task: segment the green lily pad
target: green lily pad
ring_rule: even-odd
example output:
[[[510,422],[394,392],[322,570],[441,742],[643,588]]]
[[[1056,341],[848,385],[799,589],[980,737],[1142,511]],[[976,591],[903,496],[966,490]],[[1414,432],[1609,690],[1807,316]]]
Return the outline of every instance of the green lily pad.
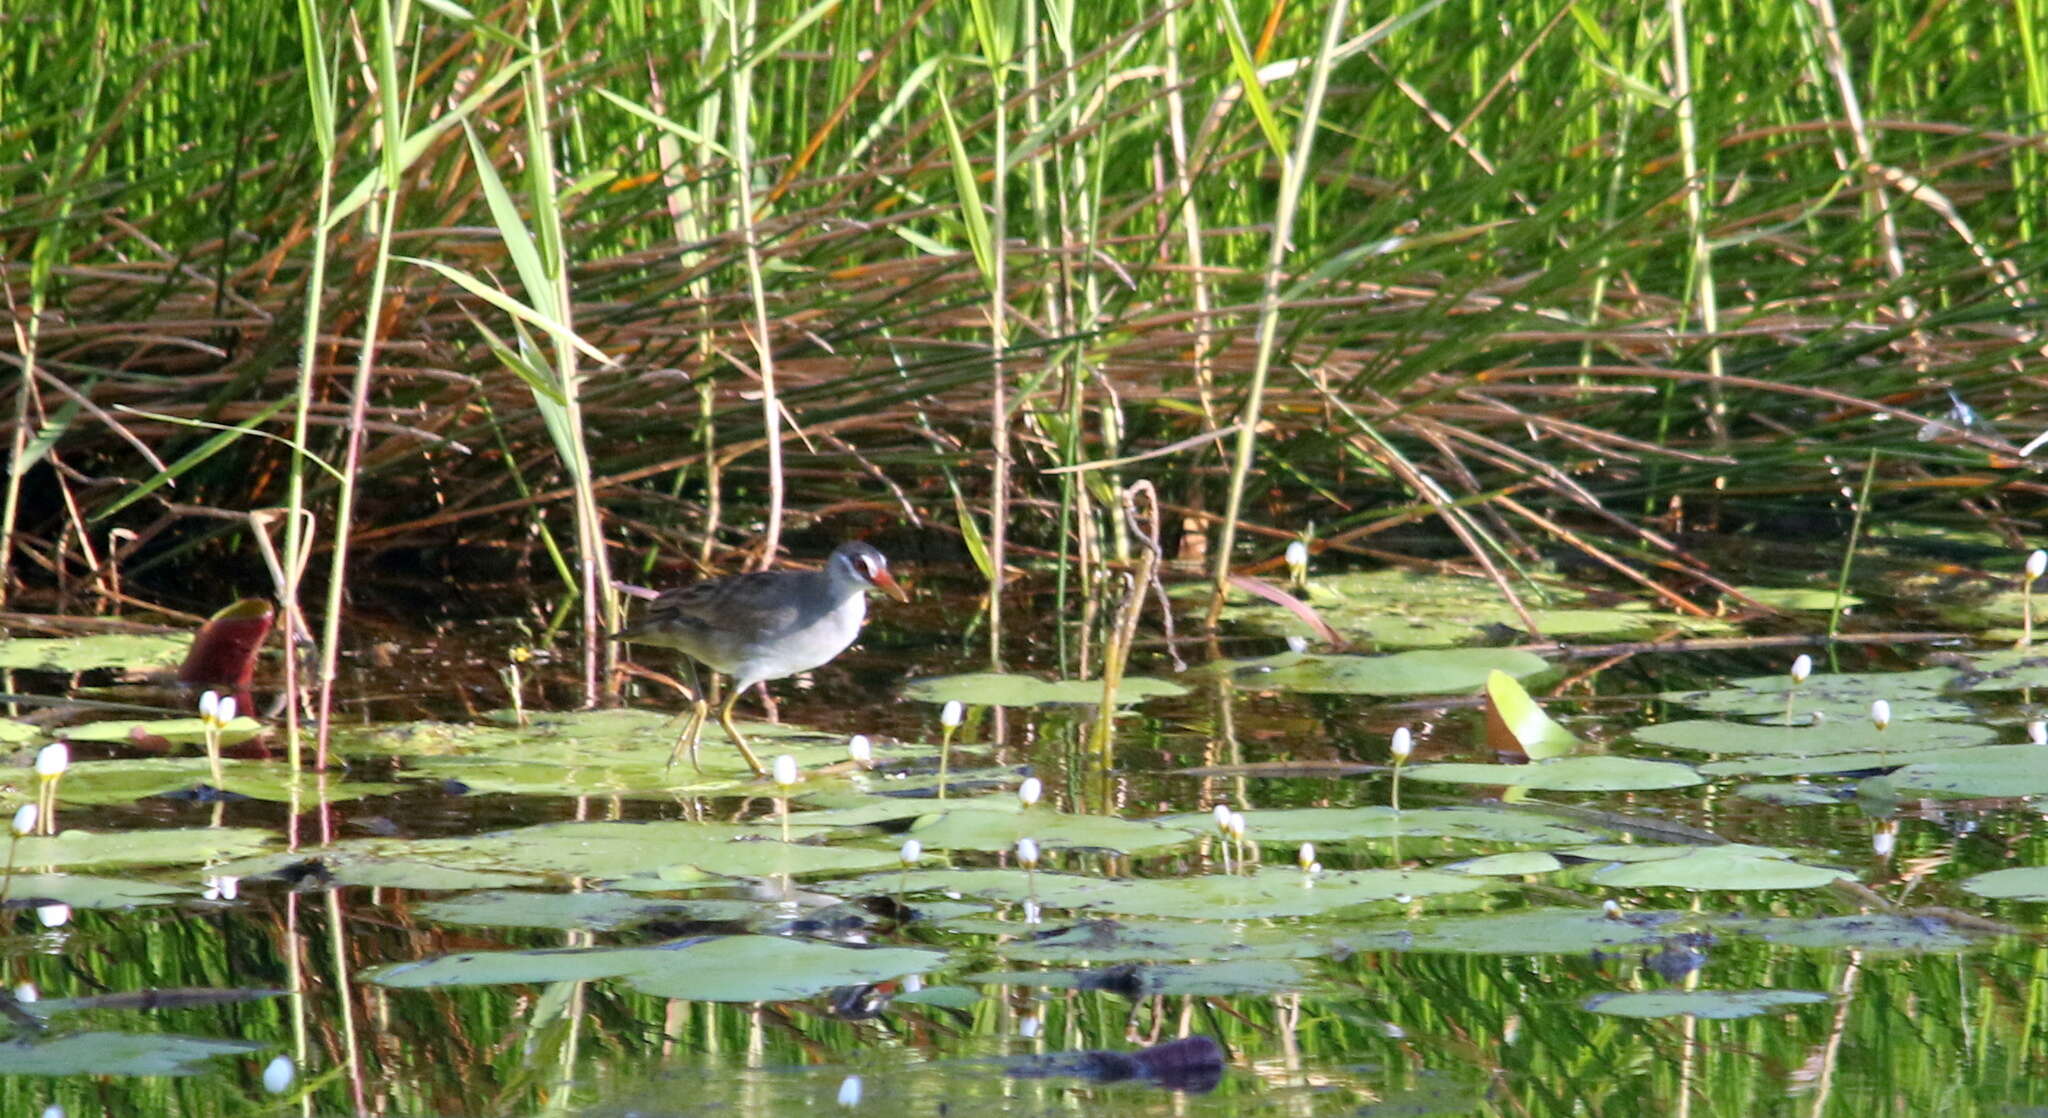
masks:
[[[1637,742],[1708,753],[1807,756],[1865,751],[1903,753],[1920,750],[1981,745],[1997,740],[1997,732],[1987,726],[1962,723],[1925,721],[1897,722],[1881,732],[1866,718],[1855,720],[1832,720],[1809,726],[1779,726],[1704,720],[1682,721],[1642,727],[1631,735]]]
[[[1505,732],[1511,742],[1495,742],[1496,749],[1507,751],[1516,746],[1533,762],[1568,756],[1586,744],[1550,717],[1519,683],[1501,671],[1489,672],[1485,686],[1490,709],[1488,719],[1489,735]]]
[[[1838,880],[1852,880],[1854,876],[1844,871],[1796,862],[1783,852],[1764,847],[1731,845],[1683,849],[1676,856],[1607,865],[1591,873],[1591,883],[1618,888],[1670,887],[1691,890],[1815,889]]]
[[[160,757],[74,762],[57,786],[60,803],[82,805],[129,803],[152,797],[187,792],[203,784],[212,787],[214,780],[209,761],[203,757]],[[288,803],[294,798],[294,773],[286,766],[269,762],[234,760],[223,762],[223,792],[272,803]],[[300,773],[297,779],[297,796],[303,803],[338,802],[399,791],[402,785],[345,780],[333,774]]]
[[[1479,876],[1517,876],[1543,874],[1561,869],[1564,864],[1553,854],[1541,850],[1505,853],[1469,859],[1442,867],[1447,871],[1463,873]]]
[[[1584,1009],[1605,1015],[1638,1018],[1656,1018],[1680,1016],[1714,1019],[1730,1019],[1754,1016],[1787,1006],[1826,1003],[1830,996],[1818,991],[1775,990],[1721,991],[1717,990],[1673,991],[1613,993],[1593,996],[1582,1003]]]
[[[1066,814],[1043,809],[1016,811],[970,810],[945,811],[921,821],[911,832],[929,849],[1001,851],[1013,848],[1021,838],[1032,838],[1044,850],[1071,848],[1137,853],[1162,850],[1187,843],[1192,836],[1181,830],[1105,816]]]
[[[271,1049],[269,1043],[155,1033],[86,1032],[53,1037],[22,1037],[0,1043],[0,1075],[67,1076],[187,1076],[218,1070],[210,1061],[222,1057],[242,1056]]]
[[[1961,886],[1965,891],[1988,898],[2027,901],[2048,901],[2048,867],[2026,866],[1993,871],[1972,876],[1962,881]]]
[[[1657,944],[1670,935],[1678,924],[1692,915],[1681,911],[1655,910],[1633,912],[1615,919],[1596,909],[1546,908],[1467,916],[1435,916],[1365,923],[1341,935],[1340,942],[1353,951],[1390,950],[1469,954],[1578,954],[1597,949]]]
[[[2048,688],[2048,646],[2023,649],[2008,649],[1971,655],[1969,668],[1959,672],[1951,690],[1976,693]],[[2037,601],[2037,625],[2044,641],[2048,641],[2048,594],[2042,594]]]
[[[743,935],[694,938],[647,948],[576,948],[464,953],[371,968],[361,978],[387,987],[410,988],[544,983],[619,978],[640,992],[654,996],[703,1001],[738,1002],[775,1001],[807,997],[835,987],[879,982],[933,969],[945,963],[947,952],[915,948],[861,948],[781,936]]]
[[[1884,777],[1894,791],[1961,797],[2012,797],[2048,794],[2048,747],[2028,744],[1989,746],[1915,759]]]
[[[1331,945],[1325,940],[1304,935],[1298,928],[1230,921],[1120,920],[1097,919],[1042,932],[1030,938],[1006,940],[995,945],[997,955],[1019,962],[1108,964],[1160,960],[1270,958],[1306,958],[1327,952]]]
[[[1369,870],[1330,871],[1308,876],[1296,869],[1263,868],[1250,875],[1220,874],[1164,879],[1109,879],[1043,872],[1028,874],[1020,870],[917,870],[905,875],[881,874],[851,882],[829,882],[817,887],[827,893],[892,894],[901,884],[907,893],[936,893],[1017,902],[1035,898],[1046,909],[1091,909],[1133,916],[1250,919],[1313,915],[1374,902],[1469,892],[1488,887],[1487,879],[1434,871]]]
[[[1851,594],[1838,595],[1833,588],[1805,587],[1737,587],[1739,592],[1759,603],[1779,610],[1810,612],[1828,612],[1840,606],[1847,608],[1863,605],[1862,599]]]
[[[1153,996],[1219,997],[1237,995],[1269,995],[1299,991],[1309,984],[1308,974],[1296,963],[1281,959],[1246,959],[1204,964],[1127,965],[1089,969],[1055,969],[1009,972],[982,972],[961,976],[959,982],[1065,989],[1104,990],[1134,999]]]
[[[130,741],[138,733],[162,738],[173,743],[189,745],[203,750],[207,726],[198,716],[156,720],[114,719],[68,726],[61,734],[68,741],[122,743]],[[233,746],[250,739],[267,730],[264,724],[246,716],[239,716],[221,729],[220,740],[224,745]]]
[[[1931,668],[1914,671],[1886,673],[1834,673],[1814,675],[1794,686],[1788,674],[1735,678],[1726,689],[1667,692],[1659,697],[1708,713],[1783,718],[1788,690],[1794,690],[1792,705],[1795,722],[1821,715],[1830,721],[1868,721],[1871,702],[1883,698],[1891,705],[1893,723],[1930,719],[1967,720],[1975,715],[1969,705],[1942,697],[1942,693],[1957,679],[1957,672],[1948,668]]]
[[[1690,766],[1672,762],[1603,755],[1564,757],[1522,765],[1467,763],[1419,764],[1405,769],[1407,779],[1448,783],[1498,785],[1546,791],[1616,791],[1676,788],[1700,784],[1704,778]]]
[[[762,912],[760,903],[735,899],[667,900],[606,891],[567,893],[490,890],[415,904],[411,911],[421,919],[448,924],[490,927],[525,927],[609,931],[655,919],[702,921],[742,921]]]
[[[1841,787],[1791,783],[1754,783],[1738,786],[1734,795],[1778,806],[1836,806],[1845,802]]]
[[[1910,952],[1946,952],[1967,949],[1984,938],[1982,933],[1970,934],[1940,916],[1877,913],[1851,916],[1734,918],[1714,921],[1713,930],[1732,935],[1752,936],[1777,944],[1807,948]]]
[[[343,886],[430,891],[451,891],[545,885],[546,878],[531,874],[442,865],[405,856],[400,846],[381,853],[357,847],[327,847],[269,854],[253,858],[239,859],[214,867],[215,873],[238,877],[263,877],[282,873],[296,876],[296,869],[318,865],[324,883]]]
[[[197,895],[197,890],[184,886],[81,875],[21,873],[8,879],[7,894],[11,902],[21,904],[63,903],[77,909],[112,910],[170,903],[174,900]]]
[[[1248,839],[1258,843],[1341,842],[1394,837],[1442,837],[1527,845],[1549,845],[1597,841],[1603,833],[1503,807],[1435,807],[1395,811],[1390,807],[1370,806],[1358,808],[1306,808],[1252,811],[1246,814]],[[1208,813],[1189,813],[1160,817],[1156,822],[1202,834],[1215,833],[1214,816]]]
[[[0,668],[68,673],[104,668],[118,668],[131,671],[174,668],[183,662],[194,640],[190,634],[166,635],[98,634],[86,636],[58,638],[14,638],[0,641]]]
[[[984,672],[911,680],[900,689],[904,697],[934,703],[957,701],[976,706],[1026,707],[1063,704],[1096,705],[1101,702],[1103,686],[1101,680],[1073,680],[1047,681],[1020,674]],[[1125,676],[1120,682],[1116,698],[1118,703],[1130,703],[1152,698],[1186,695],[1187,688],[1165,680],[1143,676]]]
[[[1490,673],[1498,670],[1516,678],[1533,675],[1545,670],[1549,665],[1535,654],[1511,649],[1475,648],[1413,651],[1384,656],[1328,655],[1307,657],[1292,665],[1255,676],[1246,684],[1257,688],[1313,693],[1397,695],[1465,693],[1483,687]]]
[[[13,863],[20,867],[101,865],[164,865],[203,864],[249,855],[273,845],[277,838],[270,831],[252,828],[178,828],[122,832],[91,832],[71,830],[54,835],[23,838],[13,844]]]
[[[44,736],[42,729],[32,724],[12,719],[0,719],[0,745],[11,746],[18,746],[39,740]]]

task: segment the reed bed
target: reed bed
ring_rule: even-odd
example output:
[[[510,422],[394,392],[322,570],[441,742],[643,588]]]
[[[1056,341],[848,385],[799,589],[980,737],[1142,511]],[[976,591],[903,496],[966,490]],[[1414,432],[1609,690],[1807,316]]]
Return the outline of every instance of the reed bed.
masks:
[[[2040,433],[2044,74],[2042,4],[1962,5],[1424,2],[1393,6],[812,4],[330,4],[112,7],[32,0],[0,16],[0,267],[12,329],[1,345],[12,459],[0,529],[9,592],[106,608],[163,573],[257,554],[236,514],[299,507],[285,571],[345,540],[325,616],[338,617],[345,572],[405,554],[461,555],[452,569],[495,570],[493,555],[519,554],[580,605],[589,686],[598,687],[611,567],[760,562],[780,530],[870,534],[899,521],[956,537],[993,580],[1037,555],[1079,562],[1079,578],[1138,557],[1120,514],[1125,486],[1149,481],[1165,514],[1166,559],[1227,571],[1271,558],[1312,523],[1318,549],[1372,556],[1386,528],[1432,522],[1505,582],[1529,555],[1575,550],[1683,605],[1669,570],[1710,578],[1677,533],[1789,510],[1849,512],[1844,486],[1875,460],[1871,501],[1891,516],[1988,524],[2015,540],[2038,529],[2039,483],[2023,452]]]

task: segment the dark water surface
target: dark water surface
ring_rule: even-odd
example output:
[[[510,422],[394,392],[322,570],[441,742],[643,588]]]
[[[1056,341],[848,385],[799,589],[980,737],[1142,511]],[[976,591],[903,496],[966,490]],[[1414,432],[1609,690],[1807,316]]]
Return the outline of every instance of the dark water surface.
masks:
[[[1384,897],[1303,916],[1242,914],[1217,834],[1200,828],[1135,855],[1075,840],[1037,869],[1032,895],[1072,879],[1130,878],[1189,887],[1181,901],[1032,907],[1013,897],[1017,855],[1001,842],[932,851],[923,867],[1004,869],[1009,886],[958,896],[915,880],[899,902],[894,850],[929,825],[932,752],[888,744],[939,740],[937,707],[896,697],[903,679],[981,668],[981,638],[957,629],[972,601],[925,602],[896,614],[880,604],[863,646],[807,679],[775,684],[783,721],[818,730],[795,812],[866,809],[896,791],[929,808],[798,840],[876,854],[865,868],[726,881],[709,854],[570,873],[546,866],[504,886],[362,869],[382,857],[479,874],[469,838],[568,821],[759,827],[730,850],[780,841],[774,789],[735,781],[722,742],[706,743],[716,780],[679,788],[657,779],[667,726],[636,723],[625,777],[549,760],[546,747],[484,743],[416,728],[346,746],[350,782],[391,788],[333,802],[194,798],[185,792],[65,803],[62,827],[131,834],[142,854],[70,872],[179,888],[160,903],[87,908],[45,929],[15,895],[10,979],[47,1001],[150,990],[273,988],[297,993],[217,1004],[76,1009],[0,1046],[9,1113],[61,1103],[69,1113],[707,1114],[2028,1114],[2048,1105],[2039,905],[1977,896],[1959,883],[1994,869],[2048,864],[2033,798],[1884,796],[1862,783],[1902,762],[1833,773],[1737,776],[1655,791],[1533,791],[1402,779],[1405,820],[1456,807],[1583,830],[1591,843],[1421,833],[1348,835],[1289,809],[1383,809],[1390,799],[1389,734],[1414,728],[1417,764],[1493,760],[1473,701],[1265,690],[1257,672],[1185,677],[1186,695],[1146,702],[1120,717],[1107,770],[1086,749],[1092,709],[973,709],[950,761],[959,798],[1009,802],[1027,772],[1047,788],[1041,812],[1141,820],[1227,804],[1245,813],[1258,872],[1310,896],[1357,870],[1416,874],[1419,882],[1480,856],[1586,848],[1557,866],[1487,877],[1478,891]],[[1556,720],[1613,753],[1696,765],[1735,757],[1629,742],[1636,725],[1710,717],[1656,696],[1782,671],[1794,650],[1561,657],[1528,684]],[[345,715],[351,723],[488,723],[508,704],[500,672],[518,627],[481,622],[400,635],[350,658]],[[372,982],[387,965],[507,950],[660,946],[712,960],[669,981],[610,977],[419,987]],[[694,977],[801,980],[806,963],[708,953],[696,937],[931,949],[925,969],[756,1003],[687,996]],[[1714,839],[1774,848],[1767,857],[1844,872],[1836,885],[1760,888],[1604,884],[1644,847],[1712,849]],[[224,865],[149,867],[152,835],[214,826],[270,831],[228,900],[197,893]],[[1588,1008],[1607,995],[1691,990],[1791,996],[1753,1016],[1621,1016]],[[1936,692],[2001,743],[2024,742],[2033,692]],[[1907,673],[1934,649],[1848,646],[1815,671]],[[248,1042],[244,1051],[198,1056],[182,1075],[131,1074],[175,1037]],[[526,708],[542,713],[574,707],[573,672],[544,659],[526,667]],[[1189,1035],[1213,1038],[1220,1067],[1155,1067],[1127,1056]],[[851,733],[873,734],[896,777],[821,770]],[[535,917],[475,922],[457,906],[540,897]],[[286,1094],[266,1094],[260,1072],[280,1052],[302,1061]],[[1295,826],[1314,831],[1323,877],[1297,881]],[[79,743],[77,772],[136,756],[125,744]],[[1745,785],[1802,783],[1818,802],[1784,806]],[[1049,676],[1057,651],[1020,643],[1015,666]],[[9,689],[48,694],[65,680],[23,672]],[[675,712],[673,694],[639,683],[636,704]],[[1227,643],[1231,657],[1278,652],[1274,637]],[[1030,941],[1049,934],[1096,948],[1033,953]],[[104,1043],[65,1065],[57,1041]],[[1172,675],[1153,645],[1132,670]],[[371,861],[316,851],[328,840]]]

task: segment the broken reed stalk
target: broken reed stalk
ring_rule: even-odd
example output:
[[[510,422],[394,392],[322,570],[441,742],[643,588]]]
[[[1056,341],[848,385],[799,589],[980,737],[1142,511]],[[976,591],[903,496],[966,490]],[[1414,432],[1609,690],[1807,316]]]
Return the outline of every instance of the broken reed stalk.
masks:
[[[1091,747],[1106,765],[1112,748],[1116,696],[1127,666],[1138,620],[1155,577],[1160,559],[1160,509],[1156,491],[1150,481],[1140,480],[1124,489],[1121,513],[1128,519],[1131,531],[1143,541],[1136,571],[1103,654],[1102,697],[1098,710]],[[1137,501],[1141,494],[1146,500],[1151,524],[1149,535],[1139,526]]]

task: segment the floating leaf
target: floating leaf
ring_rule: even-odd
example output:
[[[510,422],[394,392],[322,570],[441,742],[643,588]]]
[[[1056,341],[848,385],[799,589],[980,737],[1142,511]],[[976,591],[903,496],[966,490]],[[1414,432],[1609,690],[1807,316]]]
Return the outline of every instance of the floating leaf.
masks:
[[[1829,720],[1868,721],[1871,702],[1882,697],[1891,704],[1894,723],[1926,719],[1968,720],[1975,713],[1965,704],[1940,697],[1942,692],[1956,679],[1956,671],[1945,668],[1933,668],[1907,672],[1881,673],[1831,673],[1810,676],[1804,683],[1794,685],[1786,673],[1731,679],[1728,689],[1667,692],[1659,697],[1705,712],[1775,718],[1783,718],[1788,690],[1797,689],[1792,702],[1795,721],[1821,715]]]
[[[1042,849],[1079,848],[1134,853],[1157,851],[1190,842],[1189,833],[1146,822],[1135,822],[1112,817],[1060,813],[1042,809],[1018,812],[973,810],[946,811],[913,828],[913,834],[929,849],[1009,850],[1022,838],[1032,838]]]
[[[1831,949],[1851,948],[1866,951],[1939,952],[1964,950],[1982,939],[1982,932],[1972,936],[1940,916],[1881,913],[1855,916],[1731,918],[1713,922],[1713,931],[1733,935],[1753,936],[1776,944],[1808,948]]]
[[[1820,786],[1809,784],[1764,783],[1742,785],[1735,790],[1735,795],[1779,806],[1833,806],[1845,802],[1848,790],[1838,786]]]
[[[889,947],[864,948],[781,936],[747,935],[686,940],[682,949],[644,957],[637,967],[621,976],[634,990],[651,996],[715,1002],[757,1002],[806,998],[836,987],[877,983],[938,968],[948,959],[947,952],[917,948]]]
[[[69,673],[105,668],[118,668],[130,671],[171,668],[181,663],[192,643],[190,634],[172,635],[99,634],[87,636],[58,638],[14,638],[0,641],[0,668]]]
[[[1585,744],[1549,717],[1520,684],[1503,672],[1496,670],[1489,673],[1485,683],[1487,742],[1496,753],[1524,755],[1533,761],[1567,756]]]
[[[1802,587],[1737,587],[1741,594],[1763,605],[1780,610],[1814,612],[1826,612],[1834,610],[1839,605],[1845,608],[1863,605],[1862,599],[1848,593],[1838,596],[1834,588]]]
[[[763,906],[757,902],[734,899],[670,900],[606,891],[567,893],[490,890],[416,904],[411,909],[419,918],[442,923],[494,927],[523,927],[609,931],[655,919],[685,921],[742,921],[761,913]]]
[[[1951,690],[1969,692],[1997,692],[2029,689],[2048,688],[2048,652],[2035,648],[2009,649],[1971,655],[1969,667],[1958,673]],[[2037,607],[2043,618],[2048,618],[2048,594],[2043,594]]]
[[[1331,949],[1327,940],[1304,935],[1299,928],[1244,923],[1240,921],[1119,920],[1099,919],[1045,931],[1029,938],[1006,940],[995,945],[996,954],[1014,961],[1103,964],[1146,961],[1227,958],[1294,958],[1315,956]]]
[[[1549,667],[1538,655],[1517,650],[1476,648],[1415,651],[1383,656],[1330,655],[1305,657],[1292,665],[1257,675],[1249,685],[1261,688],[1313,693],[1396,695],[1463,693],[1482,687],[1490,674],[1499,671],[1518,678],[1536,674]]]
[[[1535,790],[1560,791],[1607,791],[1646,790],[1684,787],[1702,783],[1704,779],[1692,767],[1672,762],[1602,755],[1557,758],[1523,765],[1452,763],[1415,765],[1405,769],[1407,779],[1466,784],[1499,785]]]
[[[1814,866],[1794,861],[1786,853],[1768,848],[1733,844],[1725,846],[1691,848],[1671,857],[1609,865],[1592,872],[1591,883],[1617,888],[1669,887],[1693,890],[1813,889],[1840,880],[1853,880],[1853,875],[1838,869]]]
[[[917,870],[905,875],[881,874],[851,882],[830,882],[817,887],[826,893],[890,894],[901,884],[909,893],[935,893],[1019,902],[1035,897],[1047,909],[1089,909],[1134,916],[1248,919],[1312,915],[1373,902],[1468,892],[1488,887],[1487,879],[1443,872],[1388,870],[1328,871],[1308,878],[1295,869],[1263,868],[1251,875],[1221,874],[1162,879],[1110,879],[1044,872],[1028,875],[1021,870]]]
[[[202,864],[250,854],[271,846],[277,839],[270,831],[252,828],[173,828],[126,832],[65,831],[57,835],[22,838],[13,845],[16,866],[101,865],[163,865]]]
[[[1062,704],[1095,705],[1101,702],[1103,685],[1100,680],[1075,680],[1047,681],[1019,674],[984,672],[912,680],[900,689],[904,697],[933,703],[959,701],[970,705],[1020,707]],[[1126,676],[1121,680],[1116,698],[1122,704],[1158,697],[1172,697],[1187,694],[1186,687],[1168,681],[1144,676]]]
[[[1541,851],[1525,851],[1504,853],[1465,860],[1442,867],[1447,871],[1483,876],[1517,876],[1547,873],[1562,868],[1563,864],[1554,854]]]
[[[7,886],[9,901],[16,904],[64,903],[76,909],[120,909],[168,903],[176,899],[197,895],[198,891],[189,887],[121,879],[77,875],[21,873],[12,875]]]
[[[2048,901],[2048,867],[2033,866],[2008,868],[1975,875],[1962,881],[1961,888],[1976,895],[1994,899],[2033,901]]]
[[[130,803],[151,797],[190,792],[202,785],[213,786],[211,767],[205,757],[150,758],[74,762],[57,788],[60,802],[79,805]],[[223,764],[223,790],[232,795],[282,804],[293,799],[295,774],[287,768],[274,763],[229,760]],[[338,802],[398,791],[402,785],[344,780],[339,774],[296,773],[297,795],[303,803]]]
[[[1340,936],[1340,942],[1353,951],[1391,950],[1479,954],[1578,954],[1597,949],[1657,944],[1672,934],[1675,925],[1692,915],[1686,912],[1658,910],[1632,912],[1615,919],[1596,909],[1556,908],[1527,910],[1474,916],[1440,916],[1366,923]]]
[[[1809,726],[1780,726],[1705,720],[1680,721],[1642,727],[1632,734],[1637,742],[1710,753],[1809,756],[1865,751],[1903,753],[1918,750],[1982,745],[1996,740],[1998,734],[1989,727],[1965,723],[1922,721],[1894,723],[1880,732],[1866,717],[1853,720],[1832,720]]]
[[[1393,837],[1442,837],[1530,845],[1591,842],[1602,836],[1600,831],[1559,822],[1554,819],[1504,807],[1438,807],[1395,811],[1390,807],[1370,806],[1357,808],[1303,808],[1253,811],[1247,814],[1248,838],[1260,843],[1339,842]],[[1209,813],[1191,813],[1162,817],[1157,822],[1205,835],[1215,832],[1214,816]]]
[[[2048,794],[2048,748],[2029,744],[1989,746],[1914,759],[1885,778],[1895,791],[1962,797],[2012,797]]]
[[[1052,969],[1017,972],[982,972],[961,976],[960,982],[1106,991],[1134,999],[1155,996],[1195,996],[1267,995],[1300,991],[1308,984],[1308,975],[1295,963],[1279,959],[1249,959],[1205,964],[1133,964],[1081,970]]]
[[[272,1049],[269,1043],[160,1033],[87,1032],[61,1036],[37,1038],[24,1037],[0,1043],[0,1075],[69,1076],[186,1076],[217,1070],[210,1061],[220,1057],[240,1056]]]
[[[1715,1019],[1729,1019],[1753,1016],[1786,1006],[1823,1003],[1829,1000],[1829,995],[1816,991],[1776,990],[1721,991],[1717,990],[1671,991],[1614,993],[1597,995],[1583,1002],[1583,1008],[1606,1015],[1636,1018],[1657,1018],[1679,1016]]]

